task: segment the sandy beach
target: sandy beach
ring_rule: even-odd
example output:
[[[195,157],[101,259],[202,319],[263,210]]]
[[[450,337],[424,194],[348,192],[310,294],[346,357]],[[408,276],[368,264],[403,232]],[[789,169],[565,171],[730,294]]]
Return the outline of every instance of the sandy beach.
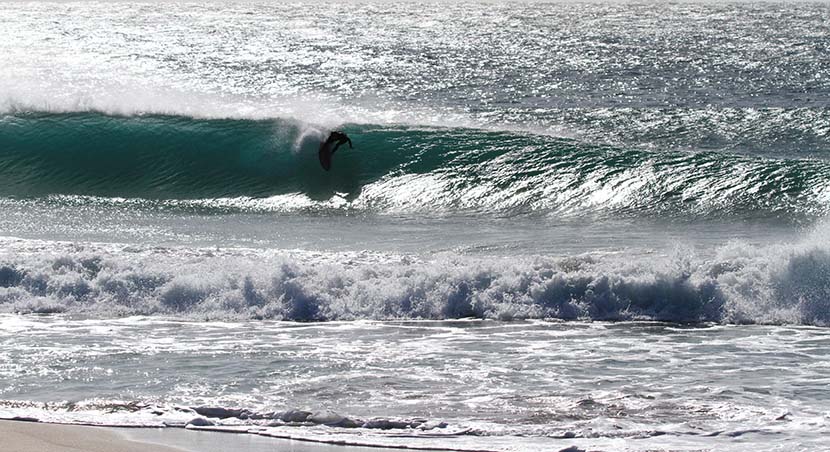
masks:
[[[0,436],[3,450],[10,452],[147,452],[179,452],[183,450],[156,444],[144,443],[128,440],[112,429],[100,427],[48,424],[31,422],[9,421],[0,421]]]
[[[34,422],[0,420],[0,449],[4,452],[202,452],[390,452],[400,449],[373,448],[322,444],[249,435],[200,431],[172,428],[163,429],[155,428],[122,428],[53,424]]]

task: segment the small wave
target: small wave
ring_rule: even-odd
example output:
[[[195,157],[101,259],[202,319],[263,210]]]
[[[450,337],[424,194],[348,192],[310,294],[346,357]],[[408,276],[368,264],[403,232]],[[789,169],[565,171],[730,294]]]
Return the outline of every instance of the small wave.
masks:
[[[448,447],[436,443],[448,438],[477,434],[471,429],[451,425],[443,421],[422,418],[408,419],[377,417],[366,419],[347,417],[327,409],[309,411],[293,408],[280,411],[259,412],[247,409],[216,406],[165,406],[136,401],[93,400],[78,402],[43,403],[12,400],[0,400],[0,419],[23,421],[119,427],[164,427],[219,432],[242,433],[318,443],[370,447],[387,447],[426,450],[485,452],[482,448]]]
[[[196,119],[178,116],[111,116],[94,113],[21,113],[0,117],[0,195],[13,198],[74,197],[75,201],[96,198],[147,200],[170,206],[286,211],[312,209],[353,209],[382,212],[487,212],[510,213],[546,212],[575,215],[605,212],[668,216],[705,216],[744,215],[789,217],[824,215],[830,202],[830,165],[823,161],[756,158],[712,152],[659,152],[588,144],[578,141],[528,133],[459,128],[353,125],[343,127],[356,142],[356,148],[338,153],[334,170],[329,173],[320,170],[315,150],[326,129],[293,120]]]
[[[440,431],[448,427],[446,422],[422,418],[412,419],[383,418],[379,417],[367,419],[347,417],[327,409],[312,411],[293,408],[282,410],[262,412],[243,408],[233,408],[218,406],[164,406],[138,401],[130,401],[91,399],[77,402],[38,402],[14,400],[0,400],[0,418],[9,418],[12,412],[17,413],[14,417],[52,422],[95,423],[102,414],[133,414],[132,418],[120,425],[133,426],[191,426],[201,427],[221,425],[238,425],[241,421],[254,426],[323,426],[347,428],[359,428],[375,430],[410,429],[421,431],[435,430]]]

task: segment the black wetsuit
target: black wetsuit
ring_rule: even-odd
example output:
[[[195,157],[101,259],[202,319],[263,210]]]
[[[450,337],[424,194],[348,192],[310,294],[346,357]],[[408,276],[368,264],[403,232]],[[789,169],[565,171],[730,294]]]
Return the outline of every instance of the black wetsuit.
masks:
[[[350,148],[352,148],[352,144],[350,139],[345,133],[337,131],[333,131],[326,140],[327,141],[321,143],[319,149],[318,154],[320,161],[320,163],[324,170],[328,171],[331,167],[331,159],[333,155],[340,146],[345,143],[348,143]]]
[[[348,143],[350,148],[352,148],[352,143],[348,136],[344,132],[334,131],[333,130],[324,144],[336,143],[332,149],[331,154],[334,154],[339,147],[344,143]]]

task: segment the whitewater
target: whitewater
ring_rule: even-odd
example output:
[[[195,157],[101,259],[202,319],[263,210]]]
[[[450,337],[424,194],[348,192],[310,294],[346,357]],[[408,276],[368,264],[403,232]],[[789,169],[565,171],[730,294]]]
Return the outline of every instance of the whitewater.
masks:
[[[571,450],[612,451],[810,451],[830,449],[829,343],[830,299],[830,9],[826,3],[414,2],[27,2],[0,3],[0,419],[231,432],[282,440],[448,451],[525,452]],[[332,130],[345,131],[355,146],[337,151],[331,172],[321,170],[316,149]]]

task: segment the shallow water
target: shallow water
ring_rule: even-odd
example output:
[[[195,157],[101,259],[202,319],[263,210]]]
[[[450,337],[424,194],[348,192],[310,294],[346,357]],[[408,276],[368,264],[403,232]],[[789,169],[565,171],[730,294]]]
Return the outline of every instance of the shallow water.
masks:
[[[689,327],[655,323],[510,322],[468,321],[283,323],[279,322],[187,322],[138,317],[115,320],[73,320],[61,317],[22,317],[6,315],[2,318],[2,415],[26,415],[52,421],[154,426],[187,422],[198,414],[180,407],[244,408],[258,414],[297,408],[312,411],[329,410],[364,421],[372,418],[441,421],[449,425],[424,432],[447,437],[418,438],[419,430],[410,433],[379,430],[310,426],[274,426],[273,434],[318,436],[387,445],[402,444],[494,450],[535,450],[572,444],[600,450],[684,450],[695,449],[742,450],[780,444],[795,450],[823,444],[830,401],[825,390],[830,374],[826,360],[830,334],[822,328],[773,326],[712,326]],[[229,416],[216,424],[256,427],[283,423],[271,419],[253,420]]]

